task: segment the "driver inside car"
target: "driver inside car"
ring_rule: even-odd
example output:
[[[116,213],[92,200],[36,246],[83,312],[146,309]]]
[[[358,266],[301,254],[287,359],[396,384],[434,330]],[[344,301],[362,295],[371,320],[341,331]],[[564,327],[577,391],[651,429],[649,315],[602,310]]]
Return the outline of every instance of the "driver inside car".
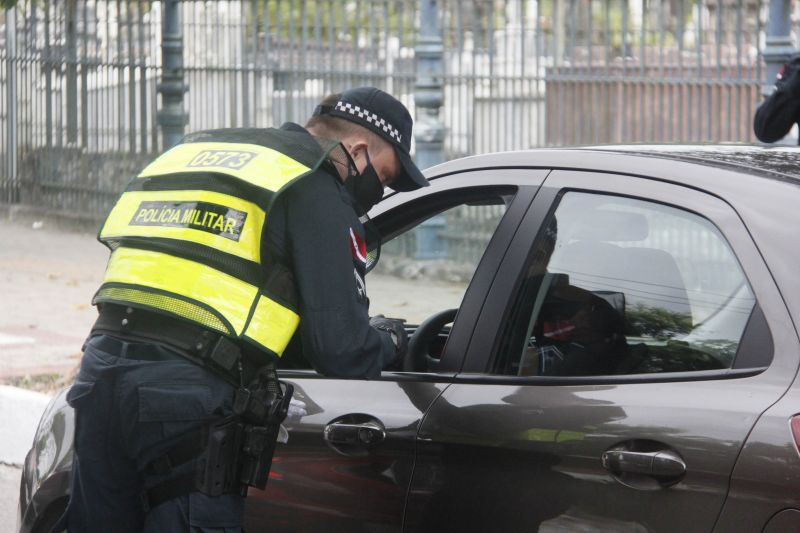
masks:
[[[527,286],[537,290],[526,345],[518,371],[519,375],[559,375],[564,376],[612,374],[625,355],[627,348],[624,332],[624,294],[609,292],[596,293],[570,284],[568,274],[547,272],[538,274],[532,273]],[[532,268],[537,269],[544,263],[548,264],[556,247],[558,228],[556,217],[551,217],[533,253]]]

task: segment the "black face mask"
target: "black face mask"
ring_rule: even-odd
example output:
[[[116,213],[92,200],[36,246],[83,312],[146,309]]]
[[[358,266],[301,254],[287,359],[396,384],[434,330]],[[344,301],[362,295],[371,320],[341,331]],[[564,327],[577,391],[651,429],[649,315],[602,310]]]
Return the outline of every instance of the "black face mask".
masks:
[[[382,199],[384,190],[383,185],[367,153],[367,164],[362,172],[350,175],[345,182],[345,187],[349,192],[363,211],[360,215],[367,212]]]

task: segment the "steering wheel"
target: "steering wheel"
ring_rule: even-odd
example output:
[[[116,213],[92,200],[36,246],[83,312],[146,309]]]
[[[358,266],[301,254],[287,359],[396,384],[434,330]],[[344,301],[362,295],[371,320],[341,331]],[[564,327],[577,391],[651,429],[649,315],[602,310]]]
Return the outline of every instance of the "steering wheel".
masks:
[[[428,351],[430,345],[437,337],[445,325],[454,321],[458,309],[454,308],[441,311],[431,316],[421,323],[410,338],[403,362],[402,370],[406,372],[424,372],[439,361],[431,357]]]

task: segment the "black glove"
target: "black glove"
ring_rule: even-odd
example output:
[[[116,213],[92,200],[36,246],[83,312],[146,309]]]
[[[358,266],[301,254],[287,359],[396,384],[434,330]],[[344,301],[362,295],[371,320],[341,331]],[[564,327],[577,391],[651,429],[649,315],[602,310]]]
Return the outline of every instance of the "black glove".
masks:
[[[408,344],[408,337],[404,327],[404,320],[387,318],[382,315],[378,315],[370,319],[370,325],[376,329],[389,332],[396,349],[396,356],[395,360],[404,356],[406,352]]]

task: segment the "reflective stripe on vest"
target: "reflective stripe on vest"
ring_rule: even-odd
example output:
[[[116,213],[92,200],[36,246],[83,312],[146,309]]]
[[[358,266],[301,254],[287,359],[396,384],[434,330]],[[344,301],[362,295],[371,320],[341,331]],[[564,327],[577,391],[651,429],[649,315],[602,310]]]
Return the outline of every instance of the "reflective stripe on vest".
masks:
[[[197,142],[177,145],[152,162],[139,174],[138,178],[169,175],[177,175],[181,173],[202,171],[226,174],[266,190],[278,192],[288,183],[287,176],[296,177],[308,172],[309,168],[284,154],[273,149],[258,145],[218,142]]]
[[[266,266],[262,263],[261,248],[270,202],[285,186],[313,170],[278,151],[258,145],[233,143],[200,142],[177,145],[154,161],[133,180],[112,209],[98,237],[114,249],[108,264],[103,284],[95,297],[95,302],[109,302],[146,308],[184,318],[235,338],[244,339],[280,357],[297,328],[300,318],[296,311],[269,297],[264,288],[242,274],[251,265],[261,274]],[[265,193],[258,203],[242,197],[238,180]],[[230,184],[222,193],[198,187],[197,182],[212,179]],[[181,190],[181,176],[192,173],[192,186]],[[141,184],[143,179],[150,179],[144,188]]]

